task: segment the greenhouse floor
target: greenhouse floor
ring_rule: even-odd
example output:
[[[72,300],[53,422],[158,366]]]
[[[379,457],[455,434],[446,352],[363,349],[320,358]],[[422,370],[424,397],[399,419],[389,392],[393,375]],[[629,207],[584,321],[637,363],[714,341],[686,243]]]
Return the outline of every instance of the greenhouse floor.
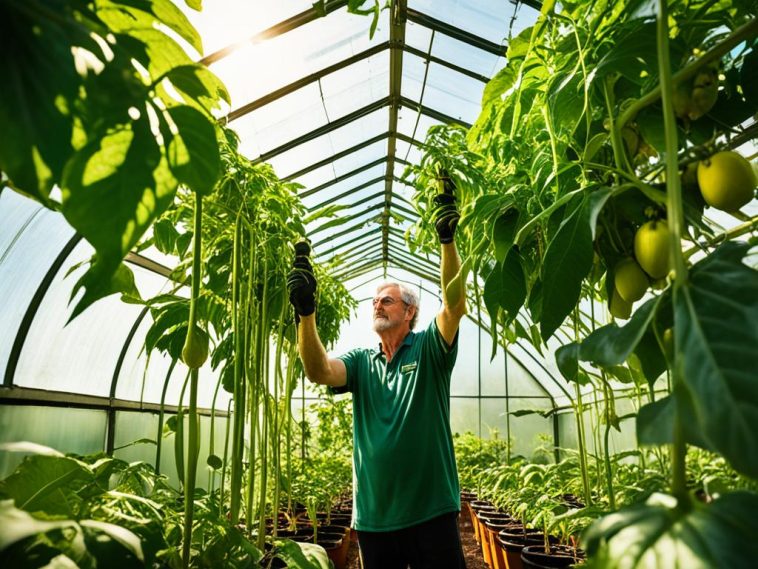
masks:
[[[482,555],[481,550],[474,537],[473,527],[467,514],[463,513],[459,519],[459,527],[464,555],[466,559],[467,569],[488,569]],[[358,546],[357,542],[351,542],[350,548],[348,554],[346,569],[361,569]]]

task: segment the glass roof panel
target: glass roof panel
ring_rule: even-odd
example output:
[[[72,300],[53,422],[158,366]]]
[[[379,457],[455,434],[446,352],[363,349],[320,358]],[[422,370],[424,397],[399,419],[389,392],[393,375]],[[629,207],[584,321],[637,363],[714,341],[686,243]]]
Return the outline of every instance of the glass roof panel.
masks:
[[[322,190],[303,199],[303,203],[309,207],[315,206],[351,190],[358,187],[358,185],[340,183]],[[367,186],[353,192],[349,196],[332,203],[345,204],[351,204],[376,193],[384,190],[385,185],[384,180],[378,180]],[[384,170],[375,173],[374,179],[384,175]]]
[[[508,23],[513,15],[516,6],[510,2],[506,3],[500,0],[410,0],[408,6],[431,17],[449,24],[497,44],[501,44],[508,33]]]
[[[344,222],[329,229],[318,231],[318,228],[337,218],[327,219],[321,219],[309,223],[306,227],[306,231],[310,239],[318,241],[331,233],[338,232],[353,226],[358,223],[368,220],[377,216],[381,213],[381,209],[377,206],[384,203],[381,196],[362,204],[357,208],[351,208],[344,210],[338,215]]]
[[[424,95],[421,102],[424,106],[471,124],[477,119],[480,109],[481,97],[485,84],[441,65],[434,63],[430,63]]]
[[[247,44],[224,58],[211,64],[210,69],[220,77],[230,92],[233,108],[238,108],[299,79],[365,50],[388,39],[388,26],[383,24],[387,18],[387,11],[383,11],[379,26],[372,41],[368,38],[371,18],[350,14],[344,8],[276,37],[254,44]]]
[[[423,154],[419,146],[402,140],[397,140],[396,145],[396,155],[407,162],[414,164],[419,164]]]
[[[68,324],[66,322],[70,311],[69,300],[72,288],[85,269],[80,267],[64,278],[69,269],[75,264],[89,259],[93,250],[89,244],[82,241],[73,251],[59,271],[35,315],[18,362],[15,381],[19,386],[103,396],[108,396],[117,359],[126,337],[142,307],[122,302],[117,294],[100,300]],[[133,267],[135,274],[144,269]],[[140,291],[149,296],[151,291]]]
[[[387,131],[388,113],[387,108],[381,108],[315,139],[299,144],[293,148],[279,154],[268,160],[279,177],[284,177],[305,167],[310,164],[314,164],[343,150],[348,149],[362,142]],[[363,157],[358,164],[354,164],[348,171],[368,161]],[[249,156],[244,142],[239,146],[242,152]],[[244,140],[247,133],[239,132]]]
[[[312,7],[312,0],[289,0],[285,2],[265,2],[265,9],[261,9],[260,2],[250,2],[246,0],[214,0],[210,2],[204,2],[201,12],[185,8],[184,12],[202,37],[204,50],[206,55],[234,43],[243,41],[262,31]]]
[[[0,316],[0,374],[4,375],[10,353],[24,315],[41,281],[63,247],[73,235],[73,231],[60,214],[55,213],[12,191],[6,189],[0,197],[0,224],[2,239],[0,246],[0,296],[3,300]]]
[[[432,126],[442,124],[441,122],[425,115],[414,108],[404,106],[399,109],[398,116],[398,132],[421,141],[425,140],[428,129]]]
[[[299,183],[308,188],[312,188],[323,184],[340,176],[345,175],[365,165],[386,157],[387,153],[387,139],[385,138],[364,147],[336,160],[331,161],[320,167],[292,179],[292,181]],[[306,163],[303,168],[308,167]]]
[[[485,77],[490,77],[504,65],[504,58],[475,47],[440,32],[434,32],[432,47],[432,55]],[[427,53],[429,52],[429,46],[433,31],[428,28],[409,21],[406,25],[406,44]]]
[[[328,123],[387,96],[389,79],[389,53],[388,51],[353,64],[271,102],[231,122],[231,126],[240,132],[244,132],[251,141],[245,152],[250,156],[260,155]]]
[[[372,180],[384,177],[386,170],[386,164],[378,164],[355,175],[323,188],[313,193],[303,197],[303,202],[309,207],[314,207],[347,192]],[[384,180],[374,183],[382,184]],[[350,201],[354,201],[352,197]]]

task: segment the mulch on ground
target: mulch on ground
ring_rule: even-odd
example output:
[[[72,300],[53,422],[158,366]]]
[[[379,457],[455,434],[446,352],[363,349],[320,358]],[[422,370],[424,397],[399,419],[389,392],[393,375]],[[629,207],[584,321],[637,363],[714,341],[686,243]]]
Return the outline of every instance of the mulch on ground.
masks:
[[[464,510],[459,518],[459,527],[464,555],[466,559],[467,569],[488,569],[482,555],[480,547],[475,540],[473,528],[468,513]],[[361,569],[358,546],[357,542],[351,542],[348,554],[346,569]]]

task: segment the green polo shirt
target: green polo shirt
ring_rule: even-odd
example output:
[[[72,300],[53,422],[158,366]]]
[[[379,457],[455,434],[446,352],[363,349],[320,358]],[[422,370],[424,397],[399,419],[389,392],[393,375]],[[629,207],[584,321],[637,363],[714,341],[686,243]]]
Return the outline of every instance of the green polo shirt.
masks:
[[[351,391],[353,398],[353,472],[354,528],[365,531],[390,531],[414,525],[448,512],[460,511],[460,492],[450,426],[450,388],[451,374],[457,353],[457,334],[452,346],[448,346],[438,330],[435,319],[427,329],[418,333],[410,332],[388,364],[382,350],[356,349],[340,357],[347,369],[347,386],[339,391]]]

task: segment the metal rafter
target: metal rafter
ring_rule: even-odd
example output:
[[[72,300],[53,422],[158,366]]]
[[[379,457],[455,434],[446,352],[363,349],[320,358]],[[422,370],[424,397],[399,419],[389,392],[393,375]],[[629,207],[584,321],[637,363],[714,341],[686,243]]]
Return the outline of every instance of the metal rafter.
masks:
[[[390,39],[392,46],[390,50],[389,119],[388,129],[389,133],[397,133],[399,108],[401,103],[402,90],[403,52],[400,46],[405,44],[405,29],[407,6],[407,0],[393,0],[390,7],[391,13]],[[387,239],[391,206],[397,136],[393,134],[388,139],[386,176],[385,187],[385,209],[383,213],[382,250],[385,266],[388,261],[388,246]]]
[[[370,221],[371,218],[362,219],[368,214],[384,207],[385,203],[381,202],[372,205],[362,211],[352,215],[346,216],[346,222],[348,222],[360,219],[364,221]],[[324,230],[324,225],[326,225],[330,222],[328,221],[322,225],[316,228],[310,232],[311,236]],[[365,203],[365,199],[361,201]]]
[[[335,64],[323,68],[315,72],[305,76],[287,85],[269,93],[253,101],[233,110],[226,116],[226,120],[230,122],[298,90],[314,82],[318,81],[328,75],[375,55],[377,55],[390,48],[390,42],[384,42],[345,59]]]
[[[330,204],[344,198],[348,197],[358,191],[382,181],[385,180],[385,176],[380,176],[367,181],[325,201],[320,203],[316,208],[319,208]],[[308,191],[301,194],[301,197],[307,197],[316,192],[312,191]]]
[[[337,160],[389,137],[390,133],[386,132],[366,140],[360,143],[317,162],[288,175],[280,178],[282,181],[290,181],[295,179],[312,171],[336,161]]]
[[[407,19],[415,23],[444,34],[494,55],[504,56],[506,51],[506,46],[497,44],[486,39],[461,29],[411,8],[407,8]]]
[[[367,115],[384,107],[390,104],[390,97],[385,97],[358,109],[340,118],[330,122],[309,132],[287,142],[271,150],[261,154],[258,158],[251,161],[256,164],[267,161],[276,156],[282,153],[292,149],[304,143],[318,138]]]
[[[373,167],[383,164],[387,161],[387,157],[383,155],[383,157],[366,164],[347,173],[339,176],[331,180],[313,188],[307,191],[308,195],[312,194],[345,180]],[[408,163],[401,159],[397,159],[397,161],[407,165]]]
[[[458,124],[470,129],[472,125],[458,118],[452,117],[448,115],[405,97],[400,97],[400,106],[414,109],[429,117],[442,122],[450,124]]]
[[[278,23],[252,36],[246,40],[232,44],[217,51],[212,53],[200,60],[201,63],[207,66],[226,57],[243,46],[251,43],[253,44],[261,42],[283,34],[313,21],[342,7],[347,6],[348,0],[329,0],[324,3],[323,12],[315,7],[306,10],[288,19]]]

